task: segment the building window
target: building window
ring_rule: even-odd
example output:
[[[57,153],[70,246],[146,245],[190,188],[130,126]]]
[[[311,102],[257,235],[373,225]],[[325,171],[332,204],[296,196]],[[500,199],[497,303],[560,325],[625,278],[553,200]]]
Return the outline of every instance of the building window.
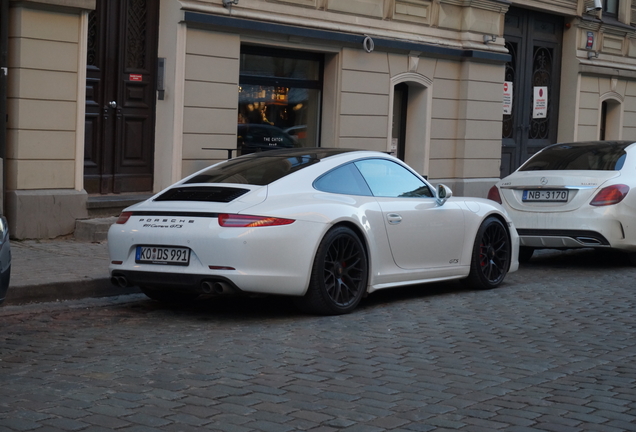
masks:
[[[237,145],[242,155],[270,149],[298,147],[317,147],[319,143],[319,125],[322,94],[323,55],[296,51],[271,49],[244,45],[241,50],[239,88],[238,140]]]
[[[620,0],[603,0],[603,15],[606,16],[617,18],[618,17],[619,1]]]

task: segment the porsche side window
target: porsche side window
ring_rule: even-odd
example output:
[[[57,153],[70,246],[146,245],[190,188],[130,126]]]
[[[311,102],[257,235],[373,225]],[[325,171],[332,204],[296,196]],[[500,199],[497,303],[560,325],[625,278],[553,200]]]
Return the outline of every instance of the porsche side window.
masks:
[[[323,175],[314,182],[314,187],[318,190],[325,192],[352,195],[372,196],[372,194],[357,168],[351,162],[333,170]]]
[[[355,162],[355,164],[369,186],[374,196],[381,197],[433,197],[433,194],[428,185],[411,172],[402,166],[392,161],[381,159],[368,159]]]

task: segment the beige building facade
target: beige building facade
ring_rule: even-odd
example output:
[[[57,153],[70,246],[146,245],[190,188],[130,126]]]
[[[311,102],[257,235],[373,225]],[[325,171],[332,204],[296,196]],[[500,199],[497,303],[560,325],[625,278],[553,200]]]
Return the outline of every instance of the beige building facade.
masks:
[[[456,195],[485,196],[494,182],[539,148],[553,142],[599,139],[636,139],[636,1],[601,0],[601,11],[589,0],[516,1],[494,0],[160,0],[157,15],[141,16],[139,0],[113,0],[137,22],[155,20],[156,44],[152,62],[141,61],[129,30],[121,32],[128,54],[121,92],[128,100],[102,100],[90,105],[100,86],[94,85],[92,22],[101,0],[8,0],[7,128],[5,142],[3,205],[14,238],[51,238],[72,233],[77,219],[87,218],[90,202],[103,196],[156,192],[211,163],[265,146],[349,147],[394,153],[432,181],[448,184]],[[117,133],[97,147],[86,146],[110,123]],[[119,164],[120,169],[99,173],[90,161]],[[96,159],[92,149],[115,148],[110,158]],[[141,175],[131,169],[150,159],[151,170]],[[143,139],[152,141],[149,148],[136,148],[134,142]],[[152,116],[128,111],[143,105]],[[152,104],[142,97],[151,90]]]

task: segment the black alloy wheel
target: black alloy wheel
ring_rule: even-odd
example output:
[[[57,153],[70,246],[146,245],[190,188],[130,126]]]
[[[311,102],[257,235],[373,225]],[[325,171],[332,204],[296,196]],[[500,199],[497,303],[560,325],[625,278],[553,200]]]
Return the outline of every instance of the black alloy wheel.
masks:
[[[365,248],[358,236],[350,228],[339,226],[329,231],[319,245],[312,269],[310,284],[305,296],[295,299],[297,305],[304,311],[324,315],[346,314],[354,310],[366,291],[368,276],[368,262]]]
[[[509,269],[512,254],[510,236],[504,224],[498,219],[494,217],[489,217],[482,224],[478,230],[473,248],[470,273],[466,281],[473,287],[479,289],[489,289],[497,287],[504,279]]]

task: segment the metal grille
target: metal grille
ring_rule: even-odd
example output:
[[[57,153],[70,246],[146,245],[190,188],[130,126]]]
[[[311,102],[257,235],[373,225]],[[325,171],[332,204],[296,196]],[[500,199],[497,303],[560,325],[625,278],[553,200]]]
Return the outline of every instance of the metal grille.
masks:
[[[513,89],[515,89],[515,76],[517,61],[517,44],[515,43],[506,42],[505,45],[511,56],[511,61],[506,63],[505,74],[505,81],[512,82],[513,84]],[[514,134],[514,121],[515,117],[514,104],[513,102],[512,110],[512,114],[503,116],[502,131],[502,138],[513,138]]]
[[[127,26],[126,33],[126,68],[133,69],[145,69],[146,61],[146,54],[145,50],[146,44],[147,22],[147,17],[146,0],[128,0]]]
[[[95,9],[89,13],[88,18],[87,53],[87,66],[98,66],[97,61],[97,40],[98,28],[97,15]]]
[[[532,85],[535,87],[548,87],[548,97],[547,114],[546,118],[530,118],[529,139],[549,139],[549,122],[552,105],[554,98],[552,92],[552,77],[551,73],[553,66],[553,54],[552,49],[544,47],[534,47]]]

